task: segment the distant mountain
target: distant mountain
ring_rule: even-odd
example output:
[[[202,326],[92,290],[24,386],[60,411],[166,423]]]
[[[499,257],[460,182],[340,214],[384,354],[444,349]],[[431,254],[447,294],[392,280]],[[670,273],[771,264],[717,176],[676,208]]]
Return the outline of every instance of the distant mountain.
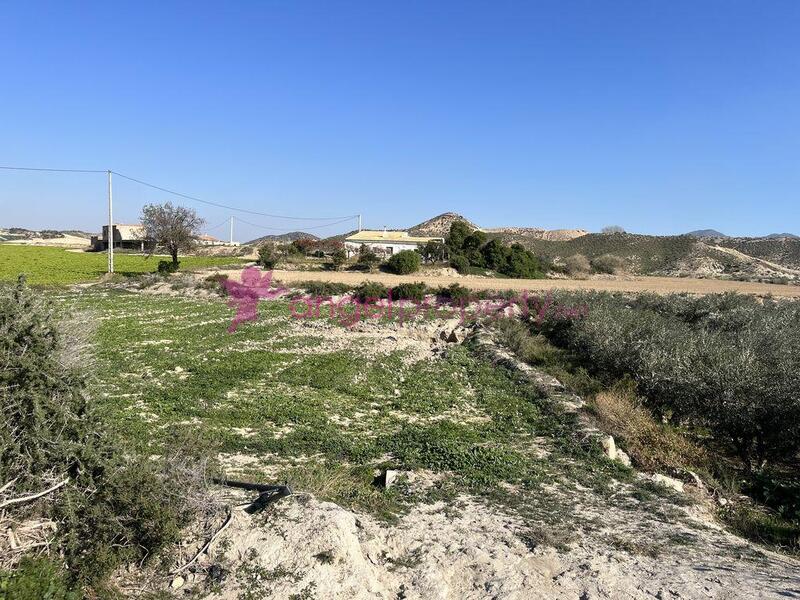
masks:
[[[766,239],[800,239],[800,236],[794,234],[788,233],[774,233],[763,237]]]
[[[300,239],[309,239],[316,240],[320,239],[318,236],[300,231],[296,231],[287,233],[272,235],[268,235],[246,242],[245,245],[257,245],[269,242],[288,243]]]
[[[493,228],[485,230],[489,233],[501,234],[501,237],[508,236],[521,236],[551,241],[566,241],[580,237],[589,233],[588,231],[581,229],[563,229],[549,230],[541,228],[523,227],[503,227],[499,228]]]
[[[25,228],[13,227],[8,228],[0,228],[0,241],[8,241],[23,242],[29,240],[57,240],[62,239],[66,241],[73,241],[77,238],[88,240],[93,234],[77,230],[30,230]]]
[[[730,237],[725,234],[713,229],[703,229],[689,232],[686,235],[698,238],[725,238]]]

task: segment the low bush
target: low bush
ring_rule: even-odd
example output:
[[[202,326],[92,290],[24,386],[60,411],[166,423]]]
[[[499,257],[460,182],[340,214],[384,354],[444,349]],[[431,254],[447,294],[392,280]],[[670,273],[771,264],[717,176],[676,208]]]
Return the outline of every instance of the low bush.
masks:
[[[215,292],[222,296],[227,296],[227,289],[223,283],[228,280],[228,275],[224,274],[216,273],[215,274],[209,275],[197,284],[198,288]]]
[[[391,256],[387,262],[387,269],[394,273],[401,275],[410,274],[418,271],[421,265],[421,257],[419,253],[413,250],[404,250]]]
[[[455,269],[458,273],[465,274],[469,270],[470,266],[469,260],[465,256],[461,255],[453,255],[450,260],[450,266]]]
[[[170,260],[160,260],[158,264],[157,270],[159,274],[164,275],[168,275],[177,272],[179,268],[180,263],[177,264]]]
[[[347,255],[346,251],[342,248],[337,248],[332,254],[332,265],[335,270],[339,270],[347,261]]]
[[[81,600],[82,596],[69,582],[66,572],[56,563],[45,557],[23,557],[15,569],[10,572],[0,572],[0,600]]]
[[[579,276],[588,274],[592,269],[590,262],[586,256],[580,254],[576,254],[566,258],[564,261],[564,269],[567,274],[574,276]]]
[[[323,282],[315,281],[306,281],[294,285],[305,290],[307,294],[314,296],[320,297],[339,296],[347,293],[353,288],[350,285],[341,283]]]
[[[258,264],[265,269],[270,270],[276,266],[279,260],[279,256],[273,245],[270,244],[266,244],[258,248]]]
[[[624,270],[626,266],[625,260],[618,256],[611,254],[605,254],[591,260],[591,267],[595,272],[607,274],[615,274]]]
[[[12,509],[10,515],[17,520],[34,517],[50,518],[59,523],[55,547],[68,567],[71,581],[81,585],[94,585],[122,564],[151,557],[178,539],[178,532],[190,516],[183,479],[166,474],[166,463],[134,455],[104,424],[87,395],[86,370],[91,363],[86,336],[92,331],[84,322],[72,324],[56,318],[55,309],[30,292],[22,278],[14,289],[0,290],[0,414],[0,482],[15,482],[7,492],[19,495],[42,490],[66,478],[67,484],[38,502],[22,504]]]
[[[552,341],[578,355],[598,376],[614,379],[630,376],[651,407],[677,424],[685,421],[707,428],[716,439],[732,445],[747,467],[754,458],[759,466],[767,460],[789,460],[800,448],[800,304],[788,301],[764,300],[730,294],[700,297],[644,295],[634,298],[597,293],[561,296],[587,303],[590,309],[581,319],[545,320],[541,329]]]
[[[389,291],[383,284],[376,282],[364,282],[352,290],[355,298],[362,302],[374,302],[383,299],[387,299]]]
[[[471,290],[457,283],[454,283],[447,287],[439,287],[435,292],[437,296],[455,303],[468,303],[472,298]]]
[[[391,289],[391,296],[393,300],[398,300],[402,299],[409,300],[416,302],[422,302],[428,292],[427,286],[423,283],[419,282],[420,283],[403,283],[396,286]]]
[[[380,262],[380,259],[373,250],[366,245],[362,244],[359,249],[358,258],[355,266],[359,269],[367,271],[374,271]]]

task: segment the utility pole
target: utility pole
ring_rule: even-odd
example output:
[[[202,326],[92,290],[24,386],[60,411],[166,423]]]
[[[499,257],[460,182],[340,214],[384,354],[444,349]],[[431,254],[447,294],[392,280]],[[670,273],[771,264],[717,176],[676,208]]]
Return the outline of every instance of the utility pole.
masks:
[[[361,232],[362,228],[362,218],[360,213],[358,216],[358,231]]]
[[[233,245],[234,241],[233,226],[234,218],[231,214],[230,221],[230,245]]]
[[[108,273],[114,273],[114,267],[113,245],[114,237],[113,216],[112,205],[112,170],[107,170],[108,184],[108,234],[107,238],[108,244],[107,248],[108,254]]]

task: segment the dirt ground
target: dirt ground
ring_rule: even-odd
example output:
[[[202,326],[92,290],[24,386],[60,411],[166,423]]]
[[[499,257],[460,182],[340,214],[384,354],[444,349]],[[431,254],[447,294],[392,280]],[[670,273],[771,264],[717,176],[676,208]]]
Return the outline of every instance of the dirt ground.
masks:
[[[474,290],[514,290],[543,291],[552,289],[609,291],[616,292],[653,292],[662,294],[679,293],[701,294],[731,292],[756,295],[795,298],[800,297],[800,286],[711,279],[699,279],[644,276],[578,280],[570,279],[511,279],[417,274],[402,276],[380,273],[368,273],[325,271],[289,271],[275,269],[274,279],[284,284],[310,280],[351,284],[355,285],[365,281],[375,281],[391,286],[406,282],[423,282],[431,287],[446,286],[456,283]],[[231,277],[235,278],[239,271],[224,271]]]

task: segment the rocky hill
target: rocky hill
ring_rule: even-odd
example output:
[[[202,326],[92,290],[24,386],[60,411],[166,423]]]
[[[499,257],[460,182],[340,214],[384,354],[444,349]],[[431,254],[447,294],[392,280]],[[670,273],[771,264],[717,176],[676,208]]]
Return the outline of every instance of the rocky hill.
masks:
[[[300,231],[294,231],[289,233],[268,235],[260,237],[245,243],[245,245],[258,245],[269,242],[288,243],[300,239],[311,239],[316,240],[320,239],[318,236],[308,233]]]
[[[569,229],[547,230],[542,228],[528,227],[516,227],[482,228],[458,213],[447,212],[412,227],[408,231],[413,235],[445,237],[449,232],[451,225],[458,220],[466,223],[469,227],[490,233],[499,234],[503,236],[517,236],[556,241],[570,240],[588,233],[587,231],[579,229]]]
[[[464,222],[473,229],[483,229],[461,215],[453,212],[446,212],[414,226],[407,230],[412,235],[438,237],[444,237],[449,233],[451,225],[458,220]]]
[[[580,237],[588,234],[588,231],[581,229],[564,229],[548,230],[540,228],[522,227],[502,227],[498,228],[485,229],[489,233],[495,233],[510,236],[525,236],[531,238],[552,241],[566,241]]]
[[[729,236],[713,229],[703,229],[689,232],[686,235],[699,238],[725,238]]]

